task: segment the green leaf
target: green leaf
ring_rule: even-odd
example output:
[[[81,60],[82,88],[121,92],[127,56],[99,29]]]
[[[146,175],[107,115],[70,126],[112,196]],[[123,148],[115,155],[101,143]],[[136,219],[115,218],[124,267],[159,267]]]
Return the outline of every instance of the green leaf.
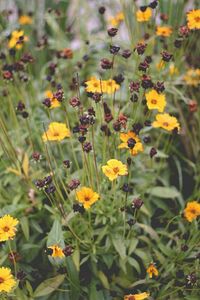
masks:
[[[141,272],[140,266],[138,262],[133,258],[132,257],[128,257],[128,263],[132,266],[133,266],[135,270],[139,273]]]
[[[36,289],[33,295],[34,298],[45,296],[50,294],[56,290],[62,283],[64,281],[65,275],[57,275],[57,276],[46,280],[39,285]]]
[[[29,240],[29,225],[28,218],[26,217],[22,217],[20,220],[20,225],[21,223],[22,230],[27,241]]]
[[[104,273],[102,271],[98,271],[98,273],[97,274],[101,282],[104,287],[104,288],[109,289],[110,288],[108,280]]]
[[[117,251],[120,256],[122,260],[126,258],[126,250],[124,242],[120,237],[115,238],[117,239],[113,238],[112,241],[114,246],[116,251]]]
[[[133,254],[133,252],[136,248],[138,243],[138,240],[136,239],[132,239],[130,242],[129,247],[128,254],[129,256],[132,252]]]
[[[48,235],[47,243],[47,247],[55,244],[59,245],[62,248],[64,248],[65,244],[64,243],[63,235],[61,223],[60,224],[59,220],[55,220],[53,224],[52,228]]]
[[[174,198],[172,199],[179,197],[180,195],[179,191],[174,187],[173,186],[171,187],[166,187],[156,186],[158,187],[154,187],[148,190],[147,193],[157,197],[166,199],[169,198]]]
[[[80,252],[78,248],[75,248],[77,249],[73,252],[72,259],[76,268],[79,273],[80,269]]]

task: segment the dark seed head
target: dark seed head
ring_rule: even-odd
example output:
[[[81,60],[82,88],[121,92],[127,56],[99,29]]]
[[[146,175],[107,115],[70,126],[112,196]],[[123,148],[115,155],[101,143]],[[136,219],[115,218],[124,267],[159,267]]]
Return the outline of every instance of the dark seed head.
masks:
[[[136,142],[133,138],[129,138],[127,142],[129,148],[132,149],[133,149],[136,143]]]
[[[109,36],[113,37],[117,34],[118,30],[117,28],[109,28],[111,29],[107,29],[109,30],[107,31]]]
[[[155,148],[151,148],[150,153],[149,153],[151,158],[152,158],[157,154],[157,150]]]
[[[132,203],[132,207],[138,209],[142,208],[140,207],[145,203],[141,200],[143,199],[137,198],[133,200]]]

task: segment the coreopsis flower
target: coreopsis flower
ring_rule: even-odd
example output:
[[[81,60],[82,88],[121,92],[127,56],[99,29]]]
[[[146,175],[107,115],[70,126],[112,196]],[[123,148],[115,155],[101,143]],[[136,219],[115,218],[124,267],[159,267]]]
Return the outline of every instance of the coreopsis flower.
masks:
[[[9,293],[16,284],[16,282],[12,274],[11,275],[11,270],[8,268],[4,267],[0,267],[0,293],[3,292]]]
[[[60,141],[64,139],[65,138],[70,137],[70,132],[68,128],[67,129],[66,124],[57,122],[52,122],[51,124],[50,122],[48,129],[42,136],[43,141],[45,142],[49,140],[50,141]]]
[[[110,24],[115,27],[116,26],[120,25],[123,20],[124,20],[124,16],[123,12],[118,12],[115,16],[110,18],[109,21]]]
[[[112,79],[105,80],[101,80],[97,79],[94,77],[93,76],[90,80],[85,82],[86,86],[87,84],[86,91],[88,92],[97,93],[101,94],[102,93],[112,94],[120,88],[120,85],[116,83],[116,81]]]
[[[185,209],[184,210],[184,216],[187,220],[187,221],[191,222],[199,216],[200,216],[200,204],[196,201],[192,201],[188,203],[187,204],[187,205]]]
[[[140,300],[147,299],[149,297],[149,293],[145,292],[144,293],[136,294],[125,295],[124,298],[124,300]]]
[[[61,106],[61,105],[57,98],[56,97],[55,98],[53,94],[50,90],[46,90],[48,91],[45,91],[45,95],[49,100],[50,98],[50,109],[56,108]]]
[[[87,187],[83,187],[78,191],[76,192],[76,196],[78,201],[83,204],[83,205],[85,209],[89,209],[91,206],[91,205],[95,203],[99,198],[100,197],[98,193],[94,192],[91,188]]]
[[[200,9],[195,9],[197,10],[191,10],[191,11],[187,13],[187,22],[188,20],[187,24],[188,28],[192,30],[193,29],[200,29]]]
[[[120,149],[125,149],[123,148],[129,149],[130,153],[134,156],[138,154],[139,152],[143,152],[143,146],[139,138],[133,131],[130,131],[126,133],[120,133],[120,140],[123,142],[117,147]]]
[[[86,90],[87,92],[96,93],[102,93],[103,89],[103,81],[100,80],[94,77],[91,77],[90,80],[86,81],[85,84],[87,85]]]
[[[179,73],[178,70],[177,66],[176,68],[175,66],[172,62],[169,67],[169,73],[171,76],[176,75]]]
[[[185,74],[183,79],[185,80],[187,85],[196,86],[198,86],[200,83],[200,69],[189,69],[186,74]]]
[[[172,28],[168,26],[158,26],[156,32],[156,34],[157,36],[168,37],[172,34]]]
[[[157,268],[156,268],[154,263],[151,263],[148,267],[146,271],[149,275],[149,278],[152,278],[154,274],[155,278],[156,277],[158,276],[158,272]]]
[[[52,250],[51,256],[55,258],[59,257],[57,258],[63,258],[65,256],[62,249],[57,245],[54,245],[50,246],[47,248]]]
[[[141,9],[136,12],[136,17],[138,22],[144,22],[149,21],[152,16],[152,9],[148,7],[149,8],[146,8],[143,12]]]
[[[128,174],[128,171],[127,166],[120,161],[115,159],[111,159],[107,161],[107,165],[103,166],[102,165],[102,170],[104,174],[108,177],[110,181],[112,181],[118,178],[118,176],[123,176]]]
[[[146,93],[145,95],[147,103],[147,108],[151,110],[156,109],[160,112],[163,112],[166,106],[166,102],[165,95],[157,92],[157,91],[153,89]]]
[[[178,129],[179,132],[180,128],[180,124],[179,123],[175,117],[171,116],[167,113],[163,113],[165,114],[157,114],[156,117],[156,121],[153,122],[152,125],[155,128],[159,128],[159,127],[164,129],[168,131],[171,131],[175,129]]]
[[[18,18],[20,19],[18,20],[20,25],[28,25],[32,24],[32,17],[31,17],[28,15],[22,15]]]
[[[105,81],[104,80],[103,88],[103,92],[108,94],[112,94],[120,88],[120,85],[115,82],[117,81],[110,79]]]
[[[24,42],[28,41],[28,37],[24,35],[24,31],[20,30],[16,30],[11,33],[11,37],[8,43],[8,47],[11,48],[16,48],[17,50],[21,49],[24,44]]]
[[[17,231],[16,226],[19,222],[17,219],[12,217],[13,216],[8,215],[4,215],[4,216],[0,218],[0,242],[6,241],[8,240],[12,240],[14,237]]]

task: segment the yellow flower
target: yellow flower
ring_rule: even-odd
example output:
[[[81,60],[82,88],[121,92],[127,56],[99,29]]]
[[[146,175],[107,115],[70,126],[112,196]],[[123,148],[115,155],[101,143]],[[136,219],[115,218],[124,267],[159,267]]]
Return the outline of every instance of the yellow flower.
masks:
[[[48,249],[52,249],[53,251],[51,255],[51,256],[57,258],[55,257],[62,258],[65,256],[62,249],[57,245],[51,245],[53,246],[49,246]]]
[[[163,60],[159,60],[161,61],[157,63],[156,66],[158,70],[163,70],[165,68],[166,64]]]
[[[102,165],[102,170],[104,174],[108,177],[110,181],[112,181],[120,176],[127,175],[128,173],[127,166],[120,161],[115,159],[111,159],[107,161],[107,165],[103,166]]]
[[[123,12],[118,12],[115,17],[111,17],[109,20],[109,23],[114,27],[118,26],[124,19],[124,15]]]
[[[30,16],[26,15],[21,15],[19,18],[19,24],[22,25],[27,25],[32,24],[32,18]]]
[[[7,292],[7,293],[11,291],[12,289],[16,284],[16,282],[12,274],[11,275],[11,270],[9,268],[1,267],[0,268],[0,293],[3,292]]]
[[[141,300],[145,299],[149,297],[149,293],[145,292],[144,293],[136,294],[125,295],[124,298],[124,300]]]
[[[16,30],[12,32],[11,37],[8,44],[8,47],[11,48],[21,49],[24,44],[24,42],[28,41],[28,37],[26,36],[24,36],[24,31],[20,30]]]
[[[168,37],[172,34],[172,28],[167,26],[158,26],[157,29],[156,34],[157,36]]]
[[[166,104],[165,94],[159,94],[155,89],[151,90],[147,93],[145,95],[147,101],[147,105],[148,109],[153,110],[153,109],[157,109],[159,112],[163,112],[165,108]]]
[[[180,73],[178,71],[178,67],[177,69],[173,63],[171,64],[170,64],[169,68],[169,72],[171,76]]]
[[[148,267],[146,271],[149,275],[150,278],[154,277],[153,276],[153,274],[156,278],[158,276],[158,272],[157,268],[156,268],[154,263],[151,263]]]
[[[89,80],[85,82],[87,86],[86,89],[87,92],[98,93],[103,93],[112,94],[120,88],[120,85],[116,84],[115,80],[111,79],[107,80],[101,80],[97,79],[94,77],[93,77]]]
[[[53,122],[51,123],[50,123],[47,131],[43,134],[42,138],[44,142],[48,141],[60,141],[67,137],[70,137],[70,132],[68,128],[67,129],[66,124],[57,122]]]
[[[200,9],[195,9],[197,10],[193,10],[187,13],[187,22],[188,20],[187,24],[188,28],[192,30],[193,29],[200,29]]]
[[[118,147],[119,149],[123,149],[124,148],[129,149],[130,153],[134,156],[138,154],[139,152],[143,152],[143,146],[139,138],[134,132],[130,131],[126,133],[120,133],[120,138],[122,142]],[[131,141],[133,146],[134,147],[130,147]],[[128,144],[129,142],[129,146]]]
[[[11,239],[13,239],[15,235],[17,230],[15,226],[20,222],[18,220],[9,215],[4,215],[4,216],[0,218],[0,242],[5,241]]]
[[[61,105],[59,101],[58,101],[56,97],[54,97],[52,92],[49,90],[48,89],[45,93],[45,96],[50,99],[51,103],[50,109],[60,107]]]
[[[89,209],[93,203],[95,203],[99,198],[99,194],[95,192],[90,188],[86,187],[82,187],[79,191],[76,192],[76,196],[78,201],[81,203],[83,203],[83,205],[85,209]]]
[[[101,81],[98,79],[94,77],[91,77],[93,78],[89,78],[91,79],[85,82],[86,86],[87,84],[86,90],[87,92],[98,93],[102,93],[103,91],[103,81]]]
[[[157,114],[156,117],[156,122],[155,120],[152,124],[152,126],[156,128],[160,127],[168,131],[171,131],[177,128],[179,132],[180,128],[180,125],[176,118],[172,116],[171,116],[167,113],[163,113],[165,114]]]
[[[110,79],[103,82],[103,92],[108,94],[112,94],[120,88],[120,85],[116,84],[115,80]]]
[[[199,216],[200,216],[200,205],[197,201],[193,201],[188,203],[187,204],[187,205],[185,209],[184,210],[184,216],[187,220],[187,221],[191,222]]]
[[[185,75],[184,76],[184,80],[185,80],[187,85],[198,86],[200,83],[200,69],[189,69]]]
[[[147,7],[145,11],[139,10],[136,12],[137,21],[140,22],[145,22],[150,20],[148,19],[150,19],[152,15],[152,11],[151,8]]]

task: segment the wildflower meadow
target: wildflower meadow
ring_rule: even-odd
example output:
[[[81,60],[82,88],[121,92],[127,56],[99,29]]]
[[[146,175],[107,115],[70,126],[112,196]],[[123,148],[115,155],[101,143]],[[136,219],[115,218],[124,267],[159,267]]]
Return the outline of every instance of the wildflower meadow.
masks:
[[[0,0],[0,7],[0,244],[0,300],[144,300],[200,300],[200,120],[199,98],[200,90],[200,0],[9,0]]]

